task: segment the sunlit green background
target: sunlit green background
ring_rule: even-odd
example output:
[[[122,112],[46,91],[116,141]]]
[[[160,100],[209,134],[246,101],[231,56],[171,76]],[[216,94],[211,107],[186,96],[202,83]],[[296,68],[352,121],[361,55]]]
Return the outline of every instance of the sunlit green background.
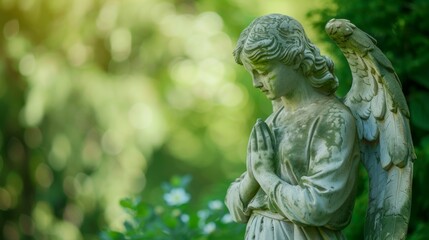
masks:
[[[354,0],[310,1],[222,0],[118,0],[103,1],[77,0],[0,0],[0,239],[98,239],[99,232],[107,227],[120,229],[126,216],[117,203],[120,199],[142,193],[146,201],[160,201],[160,184],[174,175],[190,174],[194,177],[191,186],[192,200],[223,196],[227,183],[244,171],[247,137],[256,118],[267,117],[271,110],[270,103],[252,87],[251,82],[242,67],[233,62],[232,51],[241,30],[257,16],[277,12],[293,16],[304,25],[311,39],[338,62],[337,71],[342,83],[340,95],[345,93],[350,83],[347,66],[339,52],[324,35],[323,24],[332,17],[348,18],[379,40],[379,46],[392,61],[403,83],[404,90],[412,112],[412,130],[418,156],[415,167],[413,210],[409,232],[412,239],[426,239],[429,235],[429,194],[426,183],[429,178],[429,23],[426,19],[429,11],[429,0],[360,1]],[[362,184],[352,224],[346,232],[350,238],[361,239],[367,193],[365,175],[362,170]]]

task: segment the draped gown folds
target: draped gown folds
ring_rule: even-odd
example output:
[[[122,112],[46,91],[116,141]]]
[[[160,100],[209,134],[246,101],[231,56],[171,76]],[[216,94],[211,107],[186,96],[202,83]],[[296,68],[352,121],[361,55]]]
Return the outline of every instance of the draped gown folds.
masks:
[[[350,222],[354,203],[358,166],[360,158],[358,140],[354,118],[347,107],[333,96],[314,102],[292,112],[288,112],[282,107],[272,114],[266,121],[274,136],[276,143],[275,151],[278,164],[276,173],[283,181],[274,183],[267,193],[260,189],[246,207],[239,195],[240,182],[245,173],[230,185],[228,189],[225,202],[234,220],[238,222],[247,223],[245,239],[333,239],[345,239],[341,231]]]

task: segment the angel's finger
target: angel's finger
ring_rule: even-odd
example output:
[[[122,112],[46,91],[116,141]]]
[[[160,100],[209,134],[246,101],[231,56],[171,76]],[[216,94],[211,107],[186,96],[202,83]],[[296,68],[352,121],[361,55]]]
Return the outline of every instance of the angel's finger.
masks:
[[[252,142],[253,136],[255,133],[254,126],[251,131],[248,143],[247,150],[248,154],[251,150],[252,148]]]
[[[271,131],[268,126],[265,122],[261,122],[260,125],[263,132],[263,134],[265,141],[267,145],[267,147],[273,147],[274,141]]]
[[[255,129],[256,134],[257,138],[258,149],[261,150],[266,150],[267,148],[266,140],[264,136],[263,130],[261,125],[262,125],[261,121],[259,120],[258,119],[258,123]]]
[[[253,177],[253,173],[252,169],[253,165],[252,167],[252,160],[250,156],[247,161],[247,170],[249,174],[250,177]]]
[[[250,138],[250,150],[253,151],[257,151],[258,147],[257,140],[256,127],[255,125],[252,130],[252,132]]]

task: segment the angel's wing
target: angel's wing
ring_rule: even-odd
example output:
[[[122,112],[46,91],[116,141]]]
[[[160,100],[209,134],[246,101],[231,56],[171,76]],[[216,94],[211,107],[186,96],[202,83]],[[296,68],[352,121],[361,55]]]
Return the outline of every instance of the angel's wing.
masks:
[[[353,78],[352,86],[344,100],[344,104],[348,106],[355,117],[360,140],[361,158],[368,172],[370,181],[370,194],[365,226],[365,239],[405,239],[409,220],[411,202],[411,190],[413,166],[413,161],[416,157],[414,152],[409,125],[409,111],[402,91],[400,82],[390,62],[376,45],[376,40],[345,19],[332,19],[326,26],[327,33],[338,45],[347,59],[351,69]]]

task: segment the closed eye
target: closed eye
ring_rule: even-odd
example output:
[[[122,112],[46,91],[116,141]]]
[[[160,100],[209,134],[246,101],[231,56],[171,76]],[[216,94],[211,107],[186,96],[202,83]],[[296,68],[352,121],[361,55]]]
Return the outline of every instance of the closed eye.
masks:
[[[267,76],[269,72],[267,71],[262,71],[254,70],[253,73],[254,75],[263,76]]]
[[[268,75],[269,72],[267,71],[257,71],[258,74],[262,76],[264,76]]]

